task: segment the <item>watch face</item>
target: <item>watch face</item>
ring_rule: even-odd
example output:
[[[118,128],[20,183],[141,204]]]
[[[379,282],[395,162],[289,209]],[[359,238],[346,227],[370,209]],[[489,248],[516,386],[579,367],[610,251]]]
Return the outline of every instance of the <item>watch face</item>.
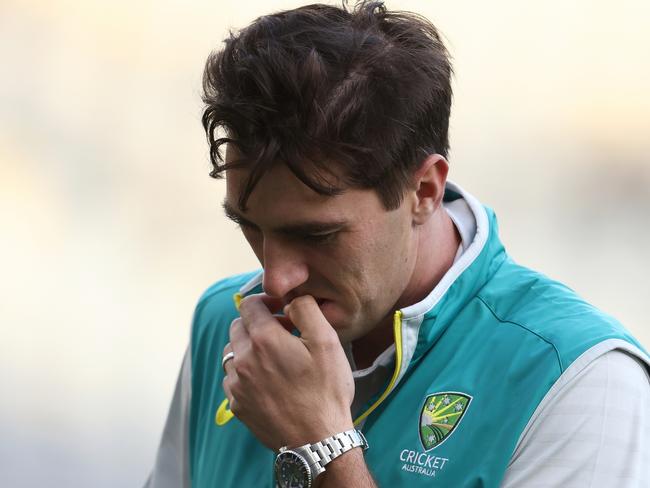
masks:
[[[311,471],[308,464],[304,458],[291,450],[280,453],[277,457],[275,463],[276,478],[281,488],[311,488]]]

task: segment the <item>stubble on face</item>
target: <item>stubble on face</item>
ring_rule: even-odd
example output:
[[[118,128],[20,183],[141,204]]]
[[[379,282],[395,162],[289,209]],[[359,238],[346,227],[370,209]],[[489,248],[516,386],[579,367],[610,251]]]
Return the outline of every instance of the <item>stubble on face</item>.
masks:
[[[375,190],[349,189],[336,196],[322,196],[306,186],[282,163],[274,166],[262,177],[249,197],[245,211],[238,206],[240,193],[248,175],[247,169],[228,170],[226,204],[249,223],[241,226],[243,233],[264,269],[264,288],[266,293],[288,302],[295,297],[308,294],[316,298],[325,317],[336,330],[342,342],[353,342],[366,352],[369,363],[393,342],[393,315],[395,311],[420,301],[432,290],[452,264],[460,242],[460,235],[441,204],[449,164],[440,155],[432,155],[423,162],[414,189],[407,191],[398,209],[386,210]],[[326,226],[336,221],[341,228],[330,241],[310,240],[305,232],[296,233],[288,229],[313,225]],[[229,146],[226,161],[238,158]]]
[[[259,182],[249,197],[245,212],[238,208],[240,191],[248,173],[241,169],[227,171],[227,205],[254,226],[241,226],[244,234],[265,271],[265,291],[286,301],[305,294],[311,294],[320,302],[323,313],[337,331],[342,342],[350,342],[367,334],[387,317],[391,320],[394,306],[407,283],[410,273],[412,248],[411,225],[406,207],[387,211],[374,190],[349,189],[339,195],[329,197],[318,194],[305,185],[284,165],[278,165],[270,170]],[[320,223],[337,222],[342,223],[342,230],[328,243],[311,242],[301,236],[293,236],[280,230],[284,227],[316,222]]]

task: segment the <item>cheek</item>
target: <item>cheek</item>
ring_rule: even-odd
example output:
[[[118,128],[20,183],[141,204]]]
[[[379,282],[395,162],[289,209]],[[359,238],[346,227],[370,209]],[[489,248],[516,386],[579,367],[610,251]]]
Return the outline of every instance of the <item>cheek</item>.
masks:
[[[372,291],[372,298],[389,301],[396,300],[397,295],[401,293],[406,285],[405,281],[410,273],[412,252],[412,230],[408,222],[396,219],[387,223],[374,234],[375,239],[364,247],[362,255],[364,260],[364,275],[368,289]]]
[[[374,239],[365,238],[356,239],[346,247],[337,260],[339,264],[340,281],[355,298],[355,301],[360,302],[365,306],[369,303],[376,301],[381,295],[381,290],[386,279],[384,266],[387,257],[385,247],[381,241]],[[371,237],[377,236],[370,233]]]
[[[363,246],[359,246],[352,235],[345,235],[334,245],[322,248],[315,247],[305,250],[305,258],[310,270],[310,278],[314,287],[326,286],[346,302],[351,295],[358,296],[359,290],[365,287],[366,251]]]
[[[402,219],[394,218],[380,221],[370,220],[353,232],[342,235],[335,245],[325,248],[313,248],[305,250],[305,256],[309,266],[313,285],[319,285],[325,282],[346,302],[353,300],[365,308],[379,302],[389,301],[399,290],[403,277],[407,274],[410,236],[411,229]]]

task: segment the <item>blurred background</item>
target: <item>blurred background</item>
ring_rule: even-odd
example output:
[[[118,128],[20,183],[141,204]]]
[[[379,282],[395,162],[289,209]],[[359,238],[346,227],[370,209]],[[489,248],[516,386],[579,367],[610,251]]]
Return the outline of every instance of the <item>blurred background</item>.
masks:
[[[298,1],[108,0],[73,1],[3,0],[0,4],[0,353],[0,487],[140,487],[151,468],[188,334],[193,307],[200,293],[220,276],[256,268],[256,261],[233,225],[225,220],[220,209],[225,183],[208,178],[209,160],[201,122],[200,82],[204,60],[232,28],[244,26],[258,15],[307,3]],[[592,302],[621,319],[646,345],[650,345],[647,311],[650,296],[648,243],[650,239],[650,3],[644,0],[598,1],[589,0],[532,2],[388,1],[388,7],[416,11],[430,18],[443,33],[455,61],[455,102],[451,124],[451,177],[497,211],[505,244],[515,259],[567,283]]]

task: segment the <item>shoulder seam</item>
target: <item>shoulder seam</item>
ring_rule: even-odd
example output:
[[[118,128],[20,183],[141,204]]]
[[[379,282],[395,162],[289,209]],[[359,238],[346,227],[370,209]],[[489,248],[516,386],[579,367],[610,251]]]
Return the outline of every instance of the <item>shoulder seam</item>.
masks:
[[[499,322],[512,324],[521,328],[536,336],[548,344],[552,347],[555,353],[561,374],[563,373],[565,369],[559,352],[557,348],[554,343],[542,335],[523,324],[515,321],[505,319],[499,316],[491,305],[481,296],[477,295],[478,300],[482,302],[484,305]]]

